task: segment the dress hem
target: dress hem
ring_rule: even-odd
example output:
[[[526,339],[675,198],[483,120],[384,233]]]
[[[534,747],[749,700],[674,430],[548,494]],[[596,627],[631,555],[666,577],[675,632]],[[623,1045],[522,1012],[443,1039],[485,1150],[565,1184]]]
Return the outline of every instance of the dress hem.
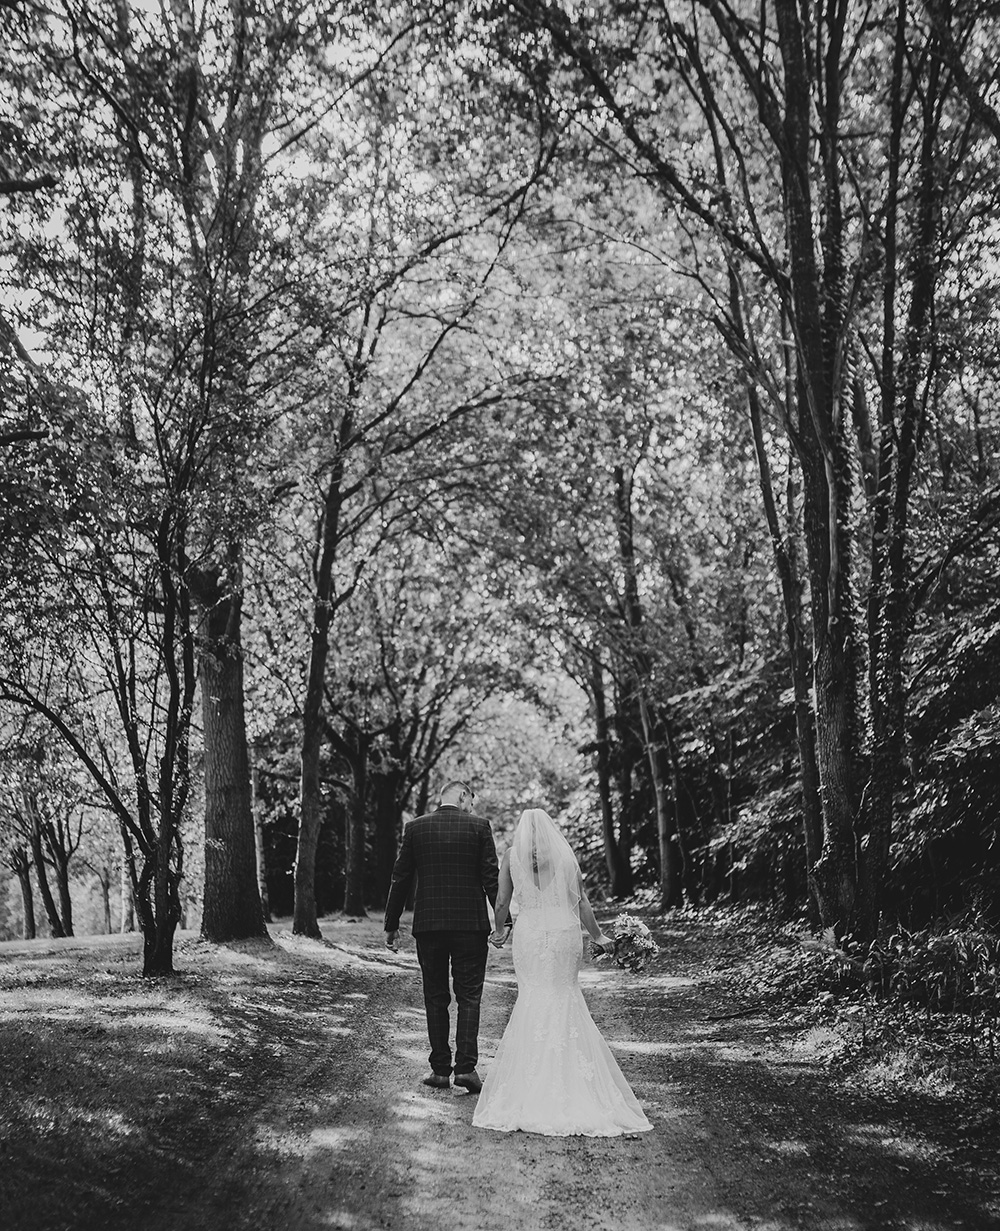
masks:
[[[473,1123],[473,1127],[504,1133],[522,1132],[537,1135],[556,1137],[567,1137],[578,1136],[592,1138],[608,1138],[635,1135],[653,1130],[654,1126],[650,1124],[641,1127],[631,1128],[623,1128],[617,1131],[597,1130],[590,1132],[584,1130],[572,1129],[561,1131],[540,1128],[502,1127],[494,1125]]]

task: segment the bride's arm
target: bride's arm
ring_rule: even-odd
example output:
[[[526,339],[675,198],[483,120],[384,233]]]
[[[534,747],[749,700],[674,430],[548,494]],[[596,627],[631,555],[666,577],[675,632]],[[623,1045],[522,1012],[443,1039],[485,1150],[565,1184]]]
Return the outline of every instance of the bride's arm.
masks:
[[[506,932],[509,916],[509,908],[513,893],[513,884],[509,866],[510,860],[510,854],[509,849],[504,855],[500,867],[498,889],[494,912],[494,933],[492,940],[495,945],[502,945],[506,938]]]
[[[579,909],[581,922],[590,935],[594,943],[609,952],[614,949],[614,940],[603,933],[597,921],[590,903],[583,886],[581,874],[578,884],[580,895]]]

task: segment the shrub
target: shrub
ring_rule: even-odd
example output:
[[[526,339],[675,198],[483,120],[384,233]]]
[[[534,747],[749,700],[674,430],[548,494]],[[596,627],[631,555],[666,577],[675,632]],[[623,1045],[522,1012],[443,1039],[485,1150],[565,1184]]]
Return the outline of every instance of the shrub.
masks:
[[[872,944],[865,966],[869,978],[882,994],[931,1012],[959,1012],[995,1021],[1000,1011],[1000,937],[983,930],[962,929],[909,931],[898,927],[888,939]]]

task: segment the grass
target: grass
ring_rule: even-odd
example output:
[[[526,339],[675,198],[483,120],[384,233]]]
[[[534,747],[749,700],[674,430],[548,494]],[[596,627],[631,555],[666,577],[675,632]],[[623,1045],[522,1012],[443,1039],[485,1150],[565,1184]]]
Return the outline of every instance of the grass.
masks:
[[[113,955],[98,949],[39,959],[19,958],[0,967],[0,1053],[3,1057],[0,1116],[0,1200],[5,1226],[30,1228],[134,1226],[155,1209],[161,1214],[254,1100],[262,1098],[281,1072],[270,1054],[269,1037],[276,1018],[269,1005],[269,983],[288,985],[288,971],[278,971],[263,951],[245,968],[239,952],[186,941],[178,946],[178,965],[185,973],[152,982],[136,974],[134,954]]]

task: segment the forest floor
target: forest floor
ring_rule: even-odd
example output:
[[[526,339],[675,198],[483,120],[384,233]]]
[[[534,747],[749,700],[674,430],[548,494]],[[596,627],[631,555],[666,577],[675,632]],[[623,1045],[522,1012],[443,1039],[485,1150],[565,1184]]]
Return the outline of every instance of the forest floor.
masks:
[[[734,927],[694,913],[655,924],[661,952],[641,977],[591,962],[581,975],[588,1004],[654,1125],[654,1132],[614,1139],[552,1138],[472,1129],[473,1094],[422,1087],[427,1051],[418,971],[411,937],[397,955],[383,948],[380,920],[324,919],[322,942],[293,937],[285,924],[271,926],[273,941],[214,947],[189,934],[178,937],[175,977],[151,982],[139,976],[136,937],[0,943],[0,1225],[6,1231],[113,1231],[140,1226],[146,1231],[534,1231],[791,1231],[949,1231],[1000,1228],[1000,1155],[996,1117],[947,1086],[853,1077],[837,1062],[847,1044],[841,1030],[765,1012],[735,976],[746,956]],[[487,1070],[515,996],[510,952],[491,950],[481,1034],[481,1073]]]

